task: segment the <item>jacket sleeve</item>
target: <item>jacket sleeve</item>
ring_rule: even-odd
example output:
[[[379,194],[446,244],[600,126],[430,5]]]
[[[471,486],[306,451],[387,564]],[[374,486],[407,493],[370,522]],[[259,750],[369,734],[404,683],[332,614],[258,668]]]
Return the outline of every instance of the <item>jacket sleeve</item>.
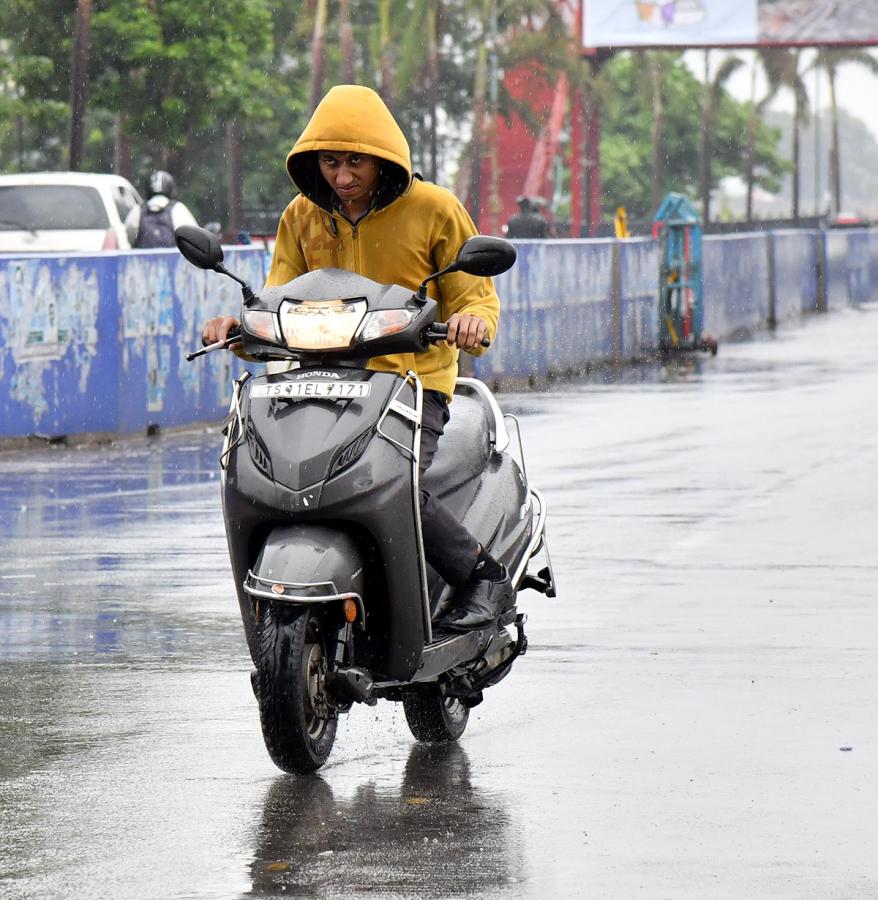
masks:
[[[279,223],[270,270],[265,283],[265,287],[272,287],[284,284],[289,281],[308,271],[307,265],[301,244],[299,229],[296,224],[296,201],[294,200],[285,210]]]
[[[135,206],[129,212],[124,223],[129,244],[134,248],[140,225],[141,211],[141,206]]]
[[[172,224],[175,229],[184,225],[197,225],[197,222],[190,210],[182,203],[177,201],[172,208],[171,213]]]
[[[444,276],[439,280],[439,319],[445,320],[454,313],[474,315],[484,320],[487,326],[487,338],[493,342],[497,332],[500,308],[500,302],[491,279],[456,272]],[[460,247],[466,239],[479,233],[472,220],[461,203],[454,197],[449,215],[445,220],[440,222],[434,237],[432,248],[433,261],[437,269],[443,268],[453,262]],[[486,348],[481,347],[467,352],[477,356],[483,354]]]

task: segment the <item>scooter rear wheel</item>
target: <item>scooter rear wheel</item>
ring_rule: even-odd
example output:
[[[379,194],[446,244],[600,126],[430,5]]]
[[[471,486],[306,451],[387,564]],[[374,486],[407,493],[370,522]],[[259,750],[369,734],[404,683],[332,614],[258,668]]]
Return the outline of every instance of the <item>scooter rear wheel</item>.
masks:
[[[304,774],[317,770],[327,761],[334,743],[338,720],[334,709],[327,705],[325,679],[328,662],[327,636],[323,632],[320,619],[307,607],[295,607],[270,604],[264,611],[259,633],[257,669],[257,691],[263,735],[266,747],[274,763],[285,772]]]
[[[455,741],[462,735],[468,722],[469,710],[459,699],[440,695],[408,694],[403,699],[403,705],[407,722],[411,733],[418,741],[432,743],[443,743]]]

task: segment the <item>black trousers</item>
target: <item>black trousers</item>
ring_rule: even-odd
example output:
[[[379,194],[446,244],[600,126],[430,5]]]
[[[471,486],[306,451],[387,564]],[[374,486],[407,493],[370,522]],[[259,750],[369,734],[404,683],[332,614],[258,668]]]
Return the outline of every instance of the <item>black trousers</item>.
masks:
[[[477,560],[479,545],[475,539],[442,503],[422,488],[421,493],[421,509],[422,531],[426,560],[449,585],[456,586],[463,584],[468,578]],[[426,390],[423,396],[423,405],[419,470],[421,484],[436,452],[439,440],[450,417],[447,399],[442,392]]]

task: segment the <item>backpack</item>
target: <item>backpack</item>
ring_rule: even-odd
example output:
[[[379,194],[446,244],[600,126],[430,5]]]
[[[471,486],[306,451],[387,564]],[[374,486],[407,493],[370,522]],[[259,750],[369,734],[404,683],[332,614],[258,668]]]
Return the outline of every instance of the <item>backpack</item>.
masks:
[[[171,201],[162,209],[156,212],[151,211],[145,203],[141,208],[141,213],[139,229],[134,244],[134,248],[145,249],[175,247],[174,230],[172,219],[172,211],[177,201]]]

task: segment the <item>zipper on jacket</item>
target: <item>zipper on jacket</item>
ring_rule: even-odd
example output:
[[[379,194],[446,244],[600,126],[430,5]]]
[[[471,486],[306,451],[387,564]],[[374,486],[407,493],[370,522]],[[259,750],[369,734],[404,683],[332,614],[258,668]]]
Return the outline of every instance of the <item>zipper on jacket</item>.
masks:
[[[358,237],[359,220],[357,223],[352,225],[352,246],[354,258],[355,271],[361,274],[360,255],[360,251]]]

